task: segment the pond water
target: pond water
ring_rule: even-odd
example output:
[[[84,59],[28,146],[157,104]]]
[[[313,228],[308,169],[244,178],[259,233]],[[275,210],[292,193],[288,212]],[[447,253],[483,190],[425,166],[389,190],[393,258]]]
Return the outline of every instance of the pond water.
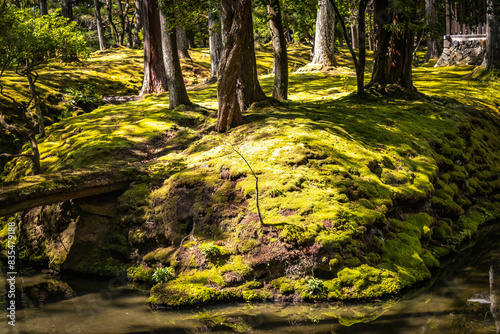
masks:
[[[114,279],[101,280],[36,273],[28,273],[18,276],[17,299],[23,306],[16,312],[16,327],[8,326],[5,316],[0,325],[0,332],[23,333],[185,333],[315,333],[500,333],[500,284],[500,224],[496,223],[484,229],[476,240],[438,272],[434,274],[432,280],[419,288],[408,291],[401,298],[366,304],[274,304],[270,303],[250,304],[230,304],[179,310],[149,308],[147,304],[147,291]],[[1,307],[5,310],[5,284],[3,286]],[[1,273],[5,278],[5,267]]]

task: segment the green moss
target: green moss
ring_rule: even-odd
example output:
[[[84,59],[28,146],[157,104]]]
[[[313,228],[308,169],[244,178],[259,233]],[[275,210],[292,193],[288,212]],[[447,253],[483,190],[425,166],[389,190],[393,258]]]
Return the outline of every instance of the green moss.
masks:
[[[152,282],[152,278],[154,270],[155,269],[142,265],[140,266],[136,266],[130,267],[127,271],[127,276],[131,279],[135,281],[148,282]]]

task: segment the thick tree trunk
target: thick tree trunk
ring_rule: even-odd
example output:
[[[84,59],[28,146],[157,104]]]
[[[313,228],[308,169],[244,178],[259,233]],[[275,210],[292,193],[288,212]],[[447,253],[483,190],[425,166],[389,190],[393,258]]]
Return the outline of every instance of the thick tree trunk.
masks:
[[[173,109],[182,104],[187,105],[191,104],[185,86],[178,54],[176,31],[175,29],[168,29],[167,23],[162,13],[160,13],[161,32],[163,37],[162,39],[163,59],[164,59],[168,85],[169,97],[169,108]]]
[[[221,0],[221,15],[223,50],[219,68],[218,83],[218,105],[219,103],[217,130],[223,132],[242,123],[242,113],[249,105],[252,102],[263,100],[265,96],[257,80],[253,33],[251,5],[251,0]]]
[[[431,59],[439,59],[441,55],[442,51],[441,44],[441,39],[438,32],[436,30],[436,25],[439,20],[438,13],[437,15],[438,0],[426,0],[425,4],[426,18],[426,24],[428,28],[427,37],[427,52],[425,61],[427,62]]]
[[[134,23],[133,41],[132,46],[135,50],[136,49],[140,48],[141,44],[140,36],[139,34],[143,24],[142,5],[142,0],[135,0],[134,2],[135,6]]]
[[[179,57],[182,59],[191,59],[188,49],[189,49],[189,42],[187,38],[185,29],[182,27],[176,27],[177,44],[178,48]]]
[[[486,53],[485,58],[482,65],[487,69],[491,69],[495,68],[500,69],[500,5],[499,1],[493,0],[487,0],[487,6],[488,10],[487,19],[487,25],[486,32],[487,36],[486,45]]]
[[[388,8],[389,6],[389,0],[374,0],[374,23],[375,49],[373,55],[373,69],[371,82],[385,85],[390,83],[389,76],[389,72],[391,64],[389,54],[389,49],[392,33],[388,30],[384,28],[385,25],[392,24],[393,18],[393,14],[389,12]]]
[[[160,17],[157,0],[143,0],[143,16],[144,20],[143,24],[144,28],[144,77],[143,84],[140,95],[164,92],[167,88],[167,79],[162,50],[162,39]]]
[[[119,37],[116,26],[113,21],[112,10],[112,0],[106,0],[106,7],[108,16],[108,20],[111,26],[111,28],[112,34],[116,44],[120,44]]]
[[[210,76],[213,77],[217,76],[219,68],[220,59],[222,51],[222,39],[221,34],[220,19],[217,13],[210,13],[208,18],[209,30],[209,45],[211,64],[211,69]]]
[[[269,4],[267,5],[268,13],[270,17],[270,24],[274,54],[274,67],[273,72],[274,72],[273,97],[281,101],[287,99],[288,87],[288,63],[287,48],[282,21],[280,4],[280,0],[269,0]]]
[[[104,33],[100,11],[100,4],[99,0],[94,0],[94,6],[96,18],[98,37],[100,50],[102,51],[105,50],[105,40]]]
[[[415,33],[413,29],[404,29],[404,32],[399,31],[393,33],[391,41],[390,51],[389,53],[391,61],[390,74],[389,79],[391,84],[396,84],[405,89],[414,89],[412,78],[412,70],[413,50]],[[402,18],[398,15],[395,15],[396,24],[401,24],[405,25],[409,19]]]
[[[62,12],[61,11],[62,16],[69,19],[69,20],[73,20],[73,15],[72,0],[61,0]]]
[[[338,66],[334,54],[334,38],[335,16],[333,8],[329,0],[319,0],[319,7],[316,20],[316,29],[314,43],[314,51],[313,58],[311,62],[313,64],[317,64],[325,66]]]
[[[39,1],[40,11],[40,15],[43,16],[48,14],[47,1],[48,0],[41,0]]]

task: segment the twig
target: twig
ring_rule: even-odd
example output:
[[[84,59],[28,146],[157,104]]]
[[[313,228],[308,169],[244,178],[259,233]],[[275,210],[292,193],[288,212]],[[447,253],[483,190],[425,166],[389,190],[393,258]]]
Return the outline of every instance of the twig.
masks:
[[[236,150],[234,146],[230,143],[231,147],[233,150],[235,152],[243,159],[249,168],[255,179],[256,199],[256,204],[259,220],[262,226],[266,225],[265,224],[261,215],[259,204],[259,197],[258,182],[258,178],[257,176],[248,162],[245,158],[240,152]]]

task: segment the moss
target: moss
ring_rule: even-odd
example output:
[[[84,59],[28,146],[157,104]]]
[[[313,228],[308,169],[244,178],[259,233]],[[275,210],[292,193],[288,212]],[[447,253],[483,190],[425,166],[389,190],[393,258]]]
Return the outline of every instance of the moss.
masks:
[[[152,282],[152,278],[154,270],[155,269],[142,265],[140,266],[136,266],[130,267],[127,271],[127,276],[131,279],[135,281],[146,282]]]
[[[81,262],[83,272],[106,271],[106,259],[137,252],[145,263],[175,266],[179,277],[152,290],[151,302],[172,305],[190,305],[207,302],[266,298],[263,288],[248,290],[245,286],[247,280],[257,277],[267,285],[267,280],[285,275],[282,265],[273,267],[277,259],[297,256],[300,260],[308,258],[333,278],[324,283],[330,299],[370,298],[392,293],[429,277],[429,268],[439,265],[439,259],[473,235],[486,220],[499,216],[491,202],[499,200],[497,179],[499,160],[498,107],[490,100],[499,96],[494,84],[469,85],[463,78],[466,70],[416,67],[414,71],[416,85],[424,93],[444,95],[450,98],[408,95],[395,87],[374,87],[363,100],[344,92],[354,88],[354,77],[344,82],[324,73],[290,74],[289,102],[279,105],[268,103],[256,104],[245,113],[245,123],[223,135],[215,133],[216,85],[203,85],[190,90],[190,98],[200,105],[169,110],[167,94],[153,96],[117,106],[102,106],[92,112],[65,119],[47,128],[47,136],[40,144],[42,162],[48,174],[36,177],[28,176],[31,167],[22,159],[12,160],[4,174],[11,183],[1,189],[0,198],[75,188],[84,183],[101,178],[135,180],[135,184],[120,197],[118,222],[128,231],[128,240],[116,237],[105,249],[105,254],[90,254],[100,265],[93,267],[86,261]],[[288,281],[284,280],[271,287],[282,294],[295,292],[307,299],[306,280]],[[264,224],[260,224],[255,203],[255,181],[246,164],[228,144],[233,145],[246,159],[259,178],[259,202]],[[203,256],[198,246],[210,243],[221,252],[216,260],[202,265],[196,260]],[[259,50],[263,60],[258,71],[271,71],[273,58]],[[174,258],[169,245],[177,245],[193,231],[193,242],[186,241]],[[104,68],[113,51],[95,57]],[[266,93],[271,90],[273,78],[260,79]],[[464,87],[475,104],[457,92],[457,85]],[[45,256],[41,250],[25,254],[41,261]],[[111,175],[121,170],[119,179]]]

